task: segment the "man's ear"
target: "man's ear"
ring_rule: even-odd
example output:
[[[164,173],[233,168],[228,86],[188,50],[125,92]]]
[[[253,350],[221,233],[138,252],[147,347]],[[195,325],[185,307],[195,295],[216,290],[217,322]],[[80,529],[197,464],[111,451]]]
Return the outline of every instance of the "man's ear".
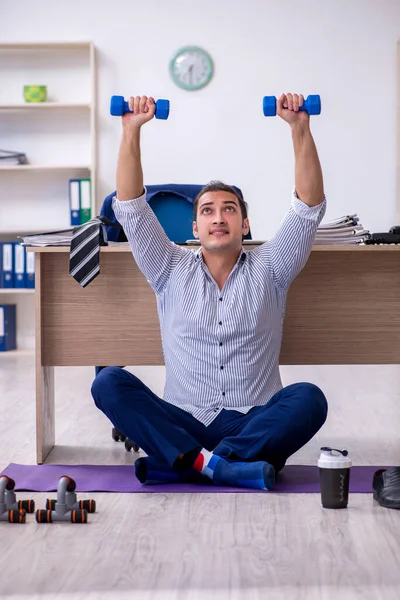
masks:
[[[250,229],[249,220],[248,218],[247,218],[243,220],[242,230],[242,234],[245,235],[247,235],[248,234]]]
[[[200,238],[199,237],[197,226],[196,220],[195,222],[194,220],[192,224],[193,230],[193,234],[196,239]]]

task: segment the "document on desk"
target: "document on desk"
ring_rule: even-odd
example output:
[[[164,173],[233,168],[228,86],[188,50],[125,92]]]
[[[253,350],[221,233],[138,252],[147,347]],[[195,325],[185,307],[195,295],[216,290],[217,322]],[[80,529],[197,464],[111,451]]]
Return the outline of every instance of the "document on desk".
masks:
[[[70,246],[73,232],[73,228],[66,230],[60,230],[51,232],[47,232],[32,234],[27,234],[19,236],[18,235],[18,239],[23,240],[19,243],[24,246],[33,246],[37,247],[54,246]]]
[[[359,216],[355,213],[340,217],[325,223],[322,222],[318,227],[314,244],[317,245],[336,245],[361,244],[370,238],[370,231],[364,228],[360,221]]]
[[[350,226],[357,226],[360,220],[356,212],[352,214],[346,215],[329,221],[320,223],[318,230],[331,229],[341,229],[346,228]]]
[[[332,246],[337,245],[352,245],[363,244],[370,237],[368,236],[363,237],[357,236],[353,236],[355,237],[333,238],[335,239],[329,238],[316,237],[314,241],[314,245]]]

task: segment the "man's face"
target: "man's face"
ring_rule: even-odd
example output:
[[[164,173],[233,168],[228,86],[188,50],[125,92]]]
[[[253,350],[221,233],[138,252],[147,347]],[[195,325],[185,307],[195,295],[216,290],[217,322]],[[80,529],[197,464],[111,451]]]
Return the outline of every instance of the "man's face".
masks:
[[[202,247],[209,251],[224,250],[228,250],[240,248],[242,244],[242,236],[247,234],[249,230],[249,222],[247,218],[243,220],[241,209],[238,200],[235,195],[224,191],[213,191],[208,192],[201,196],[198,204],[197,215],[197,220],[193,224],[193,231],[195,238],[199,239]]]

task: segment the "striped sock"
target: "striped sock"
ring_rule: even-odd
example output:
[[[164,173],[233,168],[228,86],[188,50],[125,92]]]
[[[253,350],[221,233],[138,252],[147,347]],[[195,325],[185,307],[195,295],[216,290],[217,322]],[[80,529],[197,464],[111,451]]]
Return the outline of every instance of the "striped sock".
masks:
[[[193,464],[193,468],[197,471],[211,479],[213,479],[214,471],[216,464],[219,462],[217,461],[224,460],[203,448],[198,455],[196,459]]]
[[[249,462],[230,462],[202,448],[192,467],[209,478],[217,485],[236,487],[243,487],[256,489],[271,490],[275,482],[275,471],[272,465],[265,461]]]

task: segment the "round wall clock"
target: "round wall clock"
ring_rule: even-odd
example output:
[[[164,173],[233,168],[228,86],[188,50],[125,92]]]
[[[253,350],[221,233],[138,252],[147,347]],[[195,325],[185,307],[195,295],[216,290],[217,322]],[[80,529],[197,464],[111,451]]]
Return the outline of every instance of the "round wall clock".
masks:
[[[187,46],[178,50],[170,60],[169,69],[171,77],[175,84],[181,88],[187,90],[192,91],[200,89],[207,85],[211,79],[213,74],[213,64],[210,55],[202,48],[195,46]]]

